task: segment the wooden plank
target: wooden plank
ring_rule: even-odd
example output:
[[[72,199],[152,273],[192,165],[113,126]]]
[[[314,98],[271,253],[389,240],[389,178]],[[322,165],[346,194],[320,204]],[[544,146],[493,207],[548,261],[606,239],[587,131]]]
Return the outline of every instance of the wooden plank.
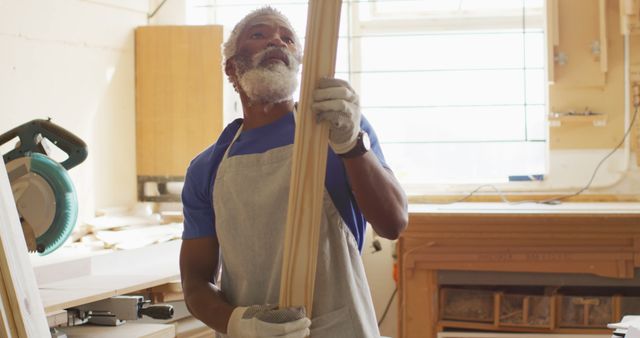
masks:
[[[0,337],[17,337],[16,326],[13,324],[15,319],[14,318],[11,311],[6,311],[3,309],[10,309],[10,304],[8,303],[9,297],[2,278],[0,276]]]
[[[187,317],[176,322],[176,338],[187,338],[214,337],[215,331],[196,318],[194,317]]]
[[[63,325],[67,325],[68,323],[68,314],[66,310],[59,310],[49,313],[45,314],[47,315],[47,321],[48,325],[50,328],[57,327]]]
[[[40,289],[40,295],[44,304],[46,313],[50,313],[62,310],[63,309],[80,305],[116,296],[115,291],[111,290],[79,289],[71,289],[67,290],[55,289]]]
[[[607,35],[606,4],[606,0],[599,0],[599,22],[599,30],[600,52],[600,68],[601,72],[606,73],[608,70],[608,52]]]
[[[51,264],[41,264],[35,268],[41,297],[47,313],[111,297],[117,295],[138,291],[144,293],[147,289],[172,282],[179,278],[178,257],[181,241],[172,241],[138,249],[100,254],[90,257],[84,257],[56,261]],[[160,261],[156,257],[163,257]]]
[[[281,279],[280,306],[304,305],[311,317],[315,278],[319,233],[323,201],[328,141],[328,125],[318,124],[311,111],[312,95],[318,79],[325,76],[334,76],[338,34],[342,0],[310,0],[308,6],[308,15],[301,90],[293,149],[292,168],[284,244],[283,265]]]
[[[635,215],[640,218],[640,203],[634,202],[622,202],[590,203],[564,203],[557,205],[551,205],[528,203],[518,204],[496,203],[491,202],[481,203],[429,204],[411,203],[409,206],[409,213],[472,213],[493,214],[497,213],[508,214],[538,214],[543,217],[550,214],[568,214],[572,217],[585,217],[591,214],[610,214],[614,215],[618,214],[629,215]]]
[[[633,241],[634,253],[635,251],[634,260],[634,265],[639,266],[640,266],[640,234],[638,234],[634,236]]]
[[[594,41],[598,39],[600,33],[596,24],[584,25],[583,22],[598,22],[599,14],[598,0],[563,0],[558,2],[558,23],[562,25],[562,29],[558,31],[560,44],[557,51],[565,53],[568,59],[564,65],[555,68],[555,84],[577,87],[600,87],[605,85],[605,76],[601,73],[599,63],[595,61],[590,47]],[[580,8],[579,13],[574,10]]]
[[[419,261],[414,264],[416,270],[425,269],[431,270],[472,271],[494,271],[517,272],[563,273],[589,273],[598,276],[616,278],[631,278],[634,276],[628,273],[627,268],[622,271],[616,266],[616,262],[604,261],[597,261],[590,264],[589,262],[574,262],[570,261],[554,262],[528,262],[524,261],[516,262],[475,262],[471,261],[437,262]]]
[[[175,326],[171,324],[149,324],[147,323],[141,324],[133,322],[128,322],[120,326],[108,326],[88,325],[60,328],[61,331],[67,334],[68,338],[120,338],[124,337],[139,338],[174,338],[176,335]]]
[[[622,35],[627,35],[636,33],[635,31],[638,27],[638,20],[639,16],[638,9],[638,0],[619,0],[619,11],[620,27],[620,31]]]
[[[408,270],[403,270],[401,280],[403,292],[401,295],[400,309],[401,319],[399,330],[400,337],[407,338],[434,338],[437,332],[438,308],[437,272],[432,271],[420,270],[410,274]],[[429,299],[431,302],[423,302],[424,299]]]
[[[184,300],[184,295],[181,291],[180,293],[149,293],[149,299],[150,299],[152,303],[162,303],[178,301]]]
[[[560,334],[538,333],[501,333],[487,332],[483,333],[475,332],[441,332],[436,336],[439,338],[610,338],[610,335],[596,334],[592,335],[578,334]]]
[[[496,331],[519,332],[532,334],[537,332],[545,335],[544,338],[548,334],[570,334],[581,338],[598,337],[611,332],[611,330],[604,328],[557,328],[551,331],[547,328],[523,327],[514,326],[504,327],[496,327],[491,323],[469,322],[445,320],[438,321],[441,327],[450,329],[452,328],[487,331]],[[439,336],[440,332],[437,335],[429,336],[429,338]]]
[[[47,313],[111,297],[117,295],[125,294],[164,284],[175,279],[177,275],[173,274],[170,275],[92,275],[58,281],[40,286],[40,290]]]
[[[628,35],[629,33],[628,22],[627,3],[630,1],[626,0],[618,0],[619,13],[620,17],[620,31],[622,35]]]
[[[555,83],[555,75],[554,71],[555,67],[555,58],[556,48],[559,44],[558,13],[558,0],[548,0],[545,2],[546,10],[546,30],[547,52],[547,73],[548,71],[547,79],[549,83]]]
[[[5,313],[0,321],[2,329],[0,336],[5,337],[46,337],[50,335],[43,306],[38,291],[35,277],[31,263],[28,256],[27,246],[22,233],[20,222],[6,170],[5,165],[0,165],[0,277],[1,281],[0,286],[0,295],[2,308],[0,312]]]
[[[168,283],[156,286],[151,288],[150,291],[156,293],[183,293],[181,281],[179,280],[175,280]]]
[[[146,26],[138,28],[135,33],[136,42],[135,61],[136,83],[136,141],[137,175],[142,176],[183,176],[192,158],[209,145],[219,134],[223,126],[222,105],[222,77],[221,60],[222,26]]]
[[[501,196],[495,193],[489,194],[474,195],[465,199],[464,202],[481,202],[485,203],[494,202],[503,202],[503,197],[512,202],[531,201],[542,201],[557,197],[562,194],[552,194],[546,193],[542,194],[514,193],[507,193]],[[585,195],[577,195],[563,200],[570,203],[577,202],[584,203],[593,202],[597,203],[626,202],[636,202],[640,201],[639,195],[624,194],[626,195],[598,194],[589,194]],[[410,203],[433,203],[440,204],[451,203],[459,201],[463,198],[467,197],[467,193],[455,193],[457,194],[439,195],[413,195],[408,197]],[[640,166],[640,159],[638,163]]]

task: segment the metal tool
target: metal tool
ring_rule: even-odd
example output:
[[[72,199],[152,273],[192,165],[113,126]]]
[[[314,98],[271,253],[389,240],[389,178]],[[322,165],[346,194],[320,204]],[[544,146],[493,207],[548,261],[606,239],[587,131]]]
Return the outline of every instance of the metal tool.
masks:
[[[73,134],[48,120],[36,119],[0,135],[0,146],[18,138],[15,148],[3,155],[14,197],[19,214],[27,246],[30,252],[36,251],[41,255],[46,255],[60,247],[69,236],[77,220],[78,204],[75,189],[67,171],[85,160],[87,156],[86,144]],[[69,157],[60,163],[49,157],[49,142],[63,151]]]
[[[99,325],[116,326],[123,324],[128,320],[136,320],[142,318],[143,315],[156,319],[172,319],[174,311],[173,306],[166,304],[151,305],[149,300],[145,301],[143,296],[122,295],[99,301],[78,306],[73,308],[67,309],[69,316],[69,326],[79,325],[86,323],[90,323]]]

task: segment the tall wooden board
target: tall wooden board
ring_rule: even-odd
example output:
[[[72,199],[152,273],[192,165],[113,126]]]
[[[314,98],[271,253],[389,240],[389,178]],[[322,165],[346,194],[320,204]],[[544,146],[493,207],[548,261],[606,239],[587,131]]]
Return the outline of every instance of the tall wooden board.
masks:
[[[311,0],[308,4],[308,13],[306,39],[304,51],[301,93],[296,120],[296,129],[293,148],[292,169],[289,197],[281,282],[280,306],[295,306],[304,305],[311,317],[320,225],[323,200],[328,143],[328,127],[324,124],[318,124],[311,111],[312,95],[319,78],[334,76],[341,5],[341,0]]]
[[[28,254],[12,192],[4,164],[0,164],[0,171],[0,309],[2,314],[0,320],[0,337],[32,337],[37,338],[50,336],[47,322],[32,266]]]

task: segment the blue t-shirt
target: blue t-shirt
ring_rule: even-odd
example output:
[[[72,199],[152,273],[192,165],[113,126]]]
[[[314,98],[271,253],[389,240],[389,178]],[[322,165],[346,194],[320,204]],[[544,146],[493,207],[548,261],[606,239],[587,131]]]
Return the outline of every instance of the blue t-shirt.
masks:
[[[231,123],[224,129],[216,143],[206,149],[192,160],[186,174],[182,195],[184,223],[183,239],[190,239],[215,236],[216,232],[215,214],[213,208],[213,198],[214,184],[217,170],[228,147],[242,123],[242,119],[237,119]],[[362,250],[366,225],[366,221],[356,202],[351,190],[343,163],[339,157],[329,148],[328,153],[325,186],[335,206],[347,226],[353,234],[358,244],[359,249]],[[289,145],[293,143],[295,132],[295,121],[293,113],[290,113],[270,124],[258,128],[242,131],[229,150],[228,157],[242,155],[263,153],[271,149]],[[368,133],[371,143],[371,149],[384,167],[388,168],[374,130],[366,119],[362,117],[361,128]]]

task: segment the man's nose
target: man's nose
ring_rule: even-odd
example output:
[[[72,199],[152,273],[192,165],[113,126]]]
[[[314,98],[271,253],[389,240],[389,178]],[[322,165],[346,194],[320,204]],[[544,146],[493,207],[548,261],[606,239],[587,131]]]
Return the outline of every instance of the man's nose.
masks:
[[[268,47],[286,47],[286,44],[282,39],[279,34],[276,34],[270,39],[268,43]]]

